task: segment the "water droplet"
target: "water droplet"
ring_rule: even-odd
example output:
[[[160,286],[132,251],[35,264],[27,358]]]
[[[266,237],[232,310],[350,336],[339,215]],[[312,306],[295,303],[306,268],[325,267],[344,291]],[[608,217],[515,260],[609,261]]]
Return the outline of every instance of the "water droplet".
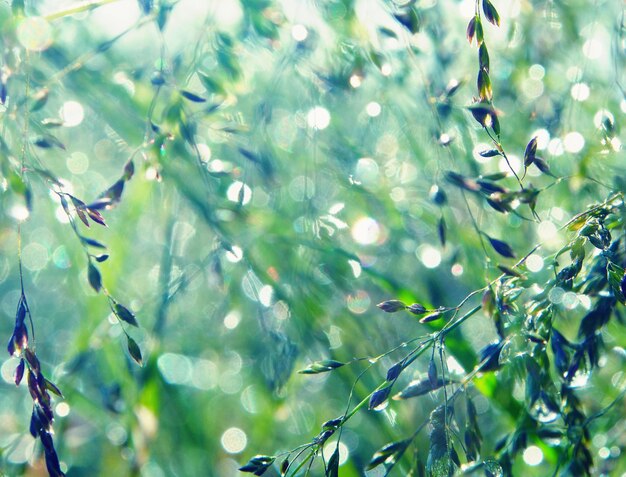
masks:
[[[490,472],[490,474],[494,477],[501,477],[504,475],[503,470],[499,463],[497,461],[493,460],[488,460],[483,463],[485,469]]]
[[[590,378],[591,374],[588,370],[584,369],[578,369],[575,373],[570,382],[569,385],[570,388],[580,388],[586,386]]]
[[[542,423],[549,423],[555,421],[559,414],[548,406],[543,398],[540,398],[535,401],[530,411],[531,416],[538,421]]]

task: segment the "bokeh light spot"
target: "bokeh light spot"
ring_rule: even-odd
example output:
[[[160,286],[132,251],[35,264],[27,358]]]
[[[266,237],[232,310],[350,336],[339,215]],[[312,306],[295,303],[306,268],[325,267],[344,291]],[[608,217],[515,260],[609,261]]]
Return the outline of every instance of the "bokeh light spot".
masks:
[[[371,245],[375,243],[379,240],[381,233],[381,228],[377,221],[370,217],[362,217],[356,221],[352,227],[351,232],[353,239],[358,243],[362,245]]]
[[[52,30],[50,24],[42,17],[32,16],[34,17],[27,17],[20,22],[17,28],[17,37],[19,41],[26,49],[39,52],[46,50],[52,43]]]
[[[523,459],[526,464],[530,466],[536,466],[540,464],[543,460],[543,452],[539,447],[535,446],[530,446],[524,450],[523,455]]]
[[[246,448],[247,444],[247,437],[244,431],[236,427],[231,427],[225,431],[222,435],[221,439],[221,443],[225,451],[232,454],[236,454],[242,452]]]

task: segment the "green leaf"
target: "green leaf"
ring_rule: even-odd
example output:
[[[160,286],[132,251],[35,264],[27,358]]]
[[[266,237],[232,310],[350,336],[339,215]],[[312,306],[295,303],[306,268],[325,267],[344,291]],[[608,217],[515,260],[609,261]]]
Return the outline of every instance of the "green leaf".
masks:
[[[128,350],[130,355],[133,359],[139,366],[143,365],[142,353],[138,345],[134,339],[127,335],[127,344]]]
[[[403,440],[389,443],[377,450],[366,467],[366,470],[371,470],[382,464],[387,464],[397,460],[399,456],[406,450],[411,441],[410,439]]]
[[[482,0],[483,11],[488,21],[494,25],[499,26],[500,24],[500,17],[497,11],[493,5],[489,0]]]
[[[412,381],[406,388],[396,395],[394,396],[394,400],[403,400],[427,394],[453,382],[453,380],[434,377],[434,385],[430,378]]]
[[[263,475],[272,464],[275,460],[275,456],[257,455],[249,460],[245,465],[239,468],[239,471],[243,472],[252,473],[255,475],[259,476]]]
[[[481,69],[488,73],[490,68],[490,60],[487,48],[485,43],[484,43],[480,45],[479,50],[479,63],[480,69]]]
[[[326,372],[331,371],[342,366],[346,364],[338,361],[332,360],[322,360],[310,364],[305,368],[299,371],[300,374],[317,374]]]
[[[118,303],[114,303],[114,311],[117,317],[123,321],[133,326],[137,327],[139,326],[134,314],[124,306]]]
[[[454,470],[454,465],[451,458],[448,445],[448,437],[446,431],[445,415],[450,413],[451,409],[446,410],[443,404],[431,412],[430,419],[429,450],[426,469],[429,475],[433,477],[447,477],[452,475]]]
[[[89,283],[93,289],[97,292],[101,291],[102,286],[101,277],[99,270],[91,263],[89,263],[88,268],[88,279]]]
[[[47,389],[58,396],[62,398],[64,398],[64,397],[62,393],[58,387],[53,383],[47,379],[43,378],[45,379],[45,385]]]
[[[491,101],[493,95],[492,91],[491,82],[488,73],[484,69],[480,69],[477,80],[477,86],[479,98],[483,101]]]
[[[375,305],[379,308],[385,312],[390,313],[394,313],[398,311],[406,309],[407,307],[402,301],[396,300],[388,300]]]
[[[437,320],[442,317],[444,309],[439,309],[429,313],[420,319],[419,322],[423,324],[431,322]]]
[[[204,87],[208,93],[219,94],[223,94],[224,90],[223,86],[219,82],[219,81],[201,72],[197,72],[197,74]]]
[[[429,362],[428,371],[428,379],[432,388],[435,389],[438,385],[439,382],[438,377],[437,368],[434,357],[434,353]]]
[[[476,35],[476,32],[477,18],[475,15],[469,22],[466,31],[466,37],[469,43],[471,44],[474,39]]]
[[[417,315],[421,315],[427,312],[428,310],[422,305],[418,303],[414,303],[405,308],[411,313]]]
[[[325,475],[327,477],[338,477],[339,473],[339,450],[337,445],[335,449],[328,462]]]

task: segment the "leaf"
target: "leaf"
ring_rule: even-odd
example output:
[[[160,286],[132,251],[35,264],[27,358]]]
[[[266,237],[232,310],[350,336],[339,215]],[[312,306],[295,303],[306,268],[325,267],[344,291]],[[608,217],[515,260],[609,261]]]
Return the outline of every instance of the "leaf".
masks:
[[[504,214],[511,211],[512,210],[510,205],[497,198],[488,197],[485,199],[491,208],[495,210]]]
[[[499,269],[506,275],[514,277],[521,278],[523,277],[523,275],[517,271],[511,268],[507,267],[503,265],[497,265],[498,269]]]
[[[114,311],[117,317],[123,321],[133,326],[137,327],[139,326],[134,314],[124,306],[118,303],[114,303]]]
[[[93,211],[99,210],[103,208],[110,208],[121,200],[122,195],[126,179],[125,178],[121,178],[99,196],[97,200],[87,206],[87,208]],[[134,170],[134,166],[127,172],[125,168],[125,177],[130,172],[131,177]]]
[[[438,236],[442,247],[445,247],[446,243],[446,224],[443,216],[441,216],[438,222]]]
[[[43,378],[45,379],[45,385],[46,389],[50,391],[56,395],[62,398],[64,398],[63,394],[62,393],[58,387],[52,382],[47,379]]]
[[[325,475],[327,477],[338,477],[339,473],[339,450],[337,445],[335,449],[328,462],[328,463]]]
[[[159,8],[156,20],[157,21],[157,25],[160,31],[164,30],[168,20],[169,14],[173,7],[173,5],[164,2],[160,2]]]
[[[475,180],[464,177],[464,176],[453,171],[448,171],[445,176],[446,181],[458,187],[472,192],[476,192],[480,190],[480,186],[478,184]]]
[[[205,74],[201,72],[196,72],[199,78],[207,92],[210,93],[222,94],[225,91],[218,81]]]
[[[538,139],[536,135],[530,140],[525,149],[524,156],[524,163],[525,167],[530,166],[533,162],[535,158],[535,154],[537,149],[537,141]]]
[[[18,323],[23,323],[26,316],[26,307],[25,302],[23,296],[19,301],[16,313],[15,322]]]
[[[52,439],[50,432],[40,432],[40,438],[44,447],[45,452],[45,456],[46,468],[50,477],[65,477],[65,475],[60,468],[60,464]]]
[[[85,210],[91,219],[95,222],[106,227],[106,222],[105,224],[104,218],[97,210],[89,208],[86,208]]]
[[[500,17],[497,11],[493,5],[489,0],[482,0],[483,11],[487,20],[491,23],[496,26],[500,26]]]
[[[445,477],[453,474],[453,463],[451,459],[448,444],[448,438],[446,432],[445,416],[451,412],[450,408],[446,411],[445,405],[440,405],[431,412],[429,423],[430,427],[429,441],[430,441],[427,463],[427,472],[434,477]]]
[[[109,258],[109,255],[107,254],[102,254],[94,257],[97,262],[101,263],[105,261]]]
[[[422,318],[418,321],[423,324],[428,323],[434,321],[438,319],[442,316],[443,310],[435,310]]]
[[[49,135],[45,135],[47,136],[42,136],[38,137],[33,140],[33,144],[38,147],[45,149],[56,147],[65,150],[66,148],[63,143],[61,143],[56,137]]]
[[[239,471],[244,472],[252,473],[258,476],[262,475],[273,463],[275,460],[275,456],[257,455],[249,460],[245,465],[239,468]]]
[[[497,253],[504,257],[509,258],[515,258],[516,255],[510,245],[503,241],[487,236],[488,239],[491,245]]]
[[[70,198],[74,207],[76,214],[86,227],[90,227],[90,224],[86,215],[85,214],[85,203],[75,197],[70,195]]]
[[[388,369],[386,376],[386,380],[390,382],[395,380],[400,374],[404,368],[405,363],[403,359],[402,361],[398,362]]]
[[[419,18],[417,12],[414,8],[409,7],[408,10],[392,14],[399,23],[401,23],[412,35],[418,32],[420,27]]]
[[[14,377],[14,381],[17,387],[20,384],[24,375],[25,369],[25,363],[24,359],[20,359],[20,361],[17,367],[16,368]]]
[[[383,409],[386,402],[388,398],[392,388],[392,384],[390,384],[374,392],[370,398],[368,407],[370,410],[374,410],[378,411]]]
[[[298,372],[301,374],[317,374],[326,372],[331,371],[342,366],[346,364],[338,361],[332,360],[324,360],[320,361],[314,362]]]
[[[501,132],[500,123],[497,115],[495,114],[490,117],[491,119],[491,127],[493,131],[498,137],[499,139]]]
[[[386,313],[394,313],[398,311],[406,309],[408,307],[402,301],[396,300],[388,300],[375,305]]]
[[[97,248],[104,249],[106,249],[106,246],[100,242],[90,238],[86,237],[81,237],[81,241],[87,245]]]
[[[326,430],[334,430],[338,428],[344,421],[344,416],[329,420],[322,424],[322,428]]]
[[[484,40],[484,36],[482,23],[481,18],[477,17],[475,29],[475,34],[478,46],[482,44]]]
[[[422,305],[418,303],[414,303],[412,304],[406,308],[409,312],[415,315],[421,315],[427,312],[428,310]]]
[[[148,15],[150,14],[153,7],[153,0],[138,0],[139,5],[142,10],[144,15]]]
[[[430,384],[433,389],[435,389],[438,384],[438,377],[436,364],[434,358],[434,354],[429,361],[428,373],[428,377]]]
[[[489,180],[483,179],[478,179],[476,182],[480,187],[483,194],[491,196],[491,198],[495,198],[501,201],[500,197],[507,193],[506,189],[498,184]]]
[[[435,377],[435,385],[433,386],[429,377],[428,379],[414,380],[408,386],[399,393],[394,396],[393,400],[402,400],[420,396],[427,394],[444,386],[452,383],[453,381],[449,379],[444,379],[440,377],[439,378]]]
[[[479,48],[479,65],[480,69],[481,69],[488,73],[490,68],[490,60],[487,48],[485,43],[482,43]]]
[[[399,456],[406,450],[412,439],[407,439],[400,441],[392,442],[387,444],[375,452],[365,469],[367,470],[371,470],[382,464],[386,464],[393,460],[396,461]]]
[[[182,90],[181,95],[186,99],[193,102],[200,103],[206,102],[206,99],[202,97],[188,91]]]
[[[88,279],[89,283],[93,289],[97,292],[101,291],[102,286],[101,277],[99,270],[91,263],[89,263],[88,268]]]
[[[542,158],[540,157],[535,157],[534,162],[535,166],[543,173],[549,176],[556,178],[558,176],[556,176],[551,172],[549,164]]]
[[[130,355],[133,359],[139,366],[143,365],[142,355],[139,347],[135,340],[129,336],[127,336],[127,344],[128,350]]]
[[[491,150],[486,150],[479,152],[479,155],[486,158],[492,157],[496,156],[501,155],[500,151],[496,149],[489,149]]]
[[[471,44],[475,36],[476,32],[477,17],[475,16],[469,21],[466,32],[466,37],[469,43]]]
[[[566,346],[571,348],[571,344],[567,340],[556,328],[552,328],[550,342],[554,357],[554,363],[556,368],[561,376],[565,375],[570,365],[569,356],[565,349]]]
[[[131,179],[134,175],[135,169],[134,163],[132,159],[129,159],[127,163],[125,165],[123,171],[123,180],[127,181]]]
[[[479,353],[479,360],[481,364],[480,369],[483,371],[492,371],[497,369],[500,367],[499,358],[503,345],[504,341],[498,341],[500,342],[491,343],[482,348]]]
[[[479,97],[482,101],[491,101],[493,96],[491,82],[488,73],[483,69],[481,69],[478,74],[477,82],[477,86]]]

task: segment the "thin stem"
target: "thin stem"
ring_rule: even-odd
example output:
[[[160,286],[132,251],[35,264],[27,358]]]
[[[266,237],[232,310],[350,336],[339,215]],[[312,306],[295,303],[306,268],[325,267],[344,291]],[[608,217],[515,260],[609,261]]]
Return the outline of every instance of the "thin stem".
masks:
[[[53,13],[45,16],[44,18],[48,21],[53,21],[65,17],[73,15],[94,9],[102,6],[120,1],[121,0],[94,0],[96,1],[86,2],[80,5]]]
[[[291,474],[292,477],[296,475],[297,473],[308,461],[312,460],[316,453],[316,450],[311,450],[309,453],[299,464],[293,471]]]
[[[504,159],[507,165],[517,180],[521,190],[525,190],[521,180],[513,168],[499,140],[492,135],[487,127],[484,127],[484,129]]]

